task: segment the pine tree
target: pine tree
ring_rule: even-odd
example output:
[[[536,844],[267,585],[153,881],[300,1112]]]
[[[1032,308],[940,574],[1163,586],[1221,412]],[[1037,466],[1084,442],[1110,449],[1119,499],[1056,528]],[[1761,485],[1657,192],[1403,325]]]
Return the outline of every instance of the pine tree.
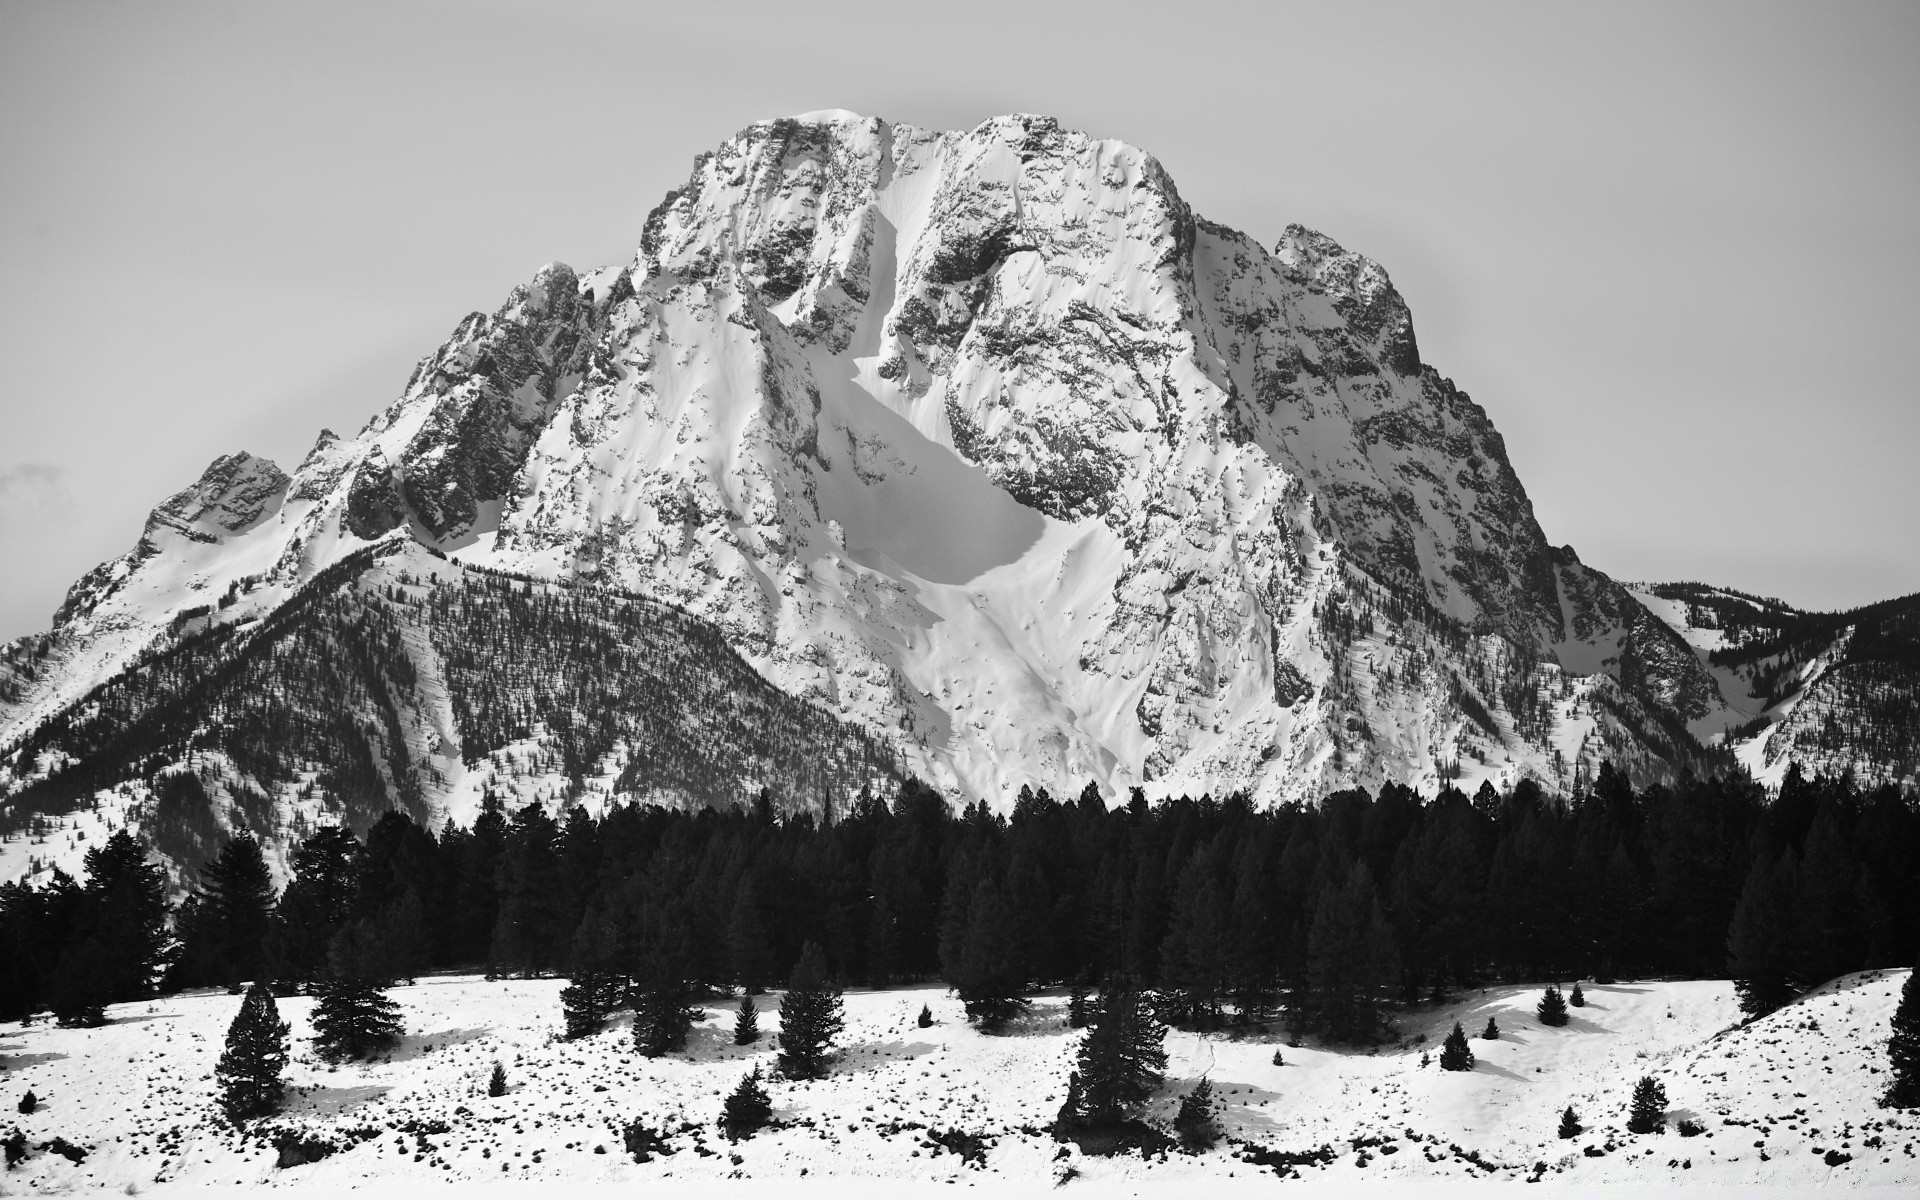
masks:
[[[17,1111],[24,1115],[31,1115],[37,1111],[39,1102],[37,1096],[30,1088],[23,1095],[17,1106]]]
[[[690,978],[689,953],[685,921],[659,904],[650,902],[641,919],[641,950],[634,969],[632,990],[633,1030],[636,1051],[647,1057],[658,1057],[683,1050],[700,1009],[693,1003],[693,986]]]
[[[736,1140],[750,1136],[769,1122],[772,1110],[769,1096],[763,1086],[760,1068],[756,1065],[741,1081],[734,1091],[724,1101],[720,1124],[725,1134],[731,1139]]]
[[[612,924],[596,906],[588,908],[576,933],[569,965],[570,985],[560,991],[566,1039],[575,1040],[596,1034],[604,1028],[611,1013],[618,1005],[623,981],[612,966],[616,948]]]
[[[781,1030],[778,1036],[778,1069],[790,1079],[815,1079],[824,1077],[829,1070],[831,1047],[843,1028],[841,990],[829,983],[825,954],[817,943],[807,942],[802,951],[780,1005]]]
[[[500,870],[500,903],[489,954],[490,967],[499,974],[516,973],[528,978],[557,965],[556,945],[566,934],[560,927],[564,884],[560,874],[559,827],[538,802],[532,802],[514,814],[506,839]]]
[[[1630,1132],[1644,1134],[1664,1130],[1667,1097],[1662,1085],[1650,1076],[1644,1076],[1637,1082],[1632,1098],[1627,1126]]]
[[[1727,965],[1736,987],[1742,1011],[1755,1018],[1774,1011],[1792,999],[1798,991],[1792,965],[1794,919],[1791,906],[1797,889],[1797,874],[1791,850],[1787,850],[1773,864],[1756,855],[1727,932]]]
[[[1212,1147],[1217,1141],[1220,1134],[1210,1082],[1203,1076],[1189,1092],[1182,1097],[1174,1122],[1174,1127],[1184,1146],[1191,1151],[1201,1151]]]
[[[1089,991],[1083,977],[1075,980],[1069,995],[1067,1025],[1071,1028],[1084,1028],[1088,1022],[1090,1010]]]
[[[1550,985],[1545,990],[1537,1006],[1537,1012],[1540,1022],[1544,1025],[1552,1027],[1566,1026],[1570,1019],[1565,999],[1556,985]],[[1578,984],[1574,995],[1578,996]]]
[[[1584,1007],[1587,1003],[1580,984],[1577,980],[1567,1001],[1574,1007]]]
[[[168,950],[166,873],[158,865],[148,862],[146,849],[123,829],[86,854],[85,906],[93,939],[98,945],[106,968],[100,979],[100,990],[106,1004],[149,997]]]
[[[1445,1040],[1439,1062],[1441,1069],[1449,1071],[1471,1071],[1475,1060],[1464,1031],[1457,1020],[1452,1031]]]
[[[1325,888],[1320,895],[1308,940],[1308,995],[1311,1020],[1338,1042],[1363,1043],[1377,1040],[1386,1024],[1380,1006],[1383,990],[1401,977],[1397,945],[1376,895],[1372,877],[1364,863],[1355,863],[1342,886]]]
[[[505,1096],[508,1089],[507,1077],[502,1063],[495,1061],[489,1078],[487,1093],[489,1097],[496,1098]]]
[[[1891,1034],[1888,1045],[1891,1081],[1882,1103],[1886,1106],[1900,1108],[1920,1108],[1920,966],[1916,966],[1904,985],[1899,1003],[1891,1019]]]
[[[1083,1123],[1085,1116],[1084,1091],[1078,1071],[1074,1071],[1070,1073],[1065,1099],[1056,1116],[1054,1131],[1057,1136],[1063,1137],[1079,1127]]]
[[[1225,868],[1223,860],[1201,851],[1195,853],[1183,872],[1173,900],[1168,933],[1160,949],[1163,1013],[1185,1025],[1205,1029],[1216,1028],[1221,1020],[1221,1006],[1234,975],[1231,897],[1220,877]]]
[[[1558,1130],[1558,1137],[1562,1139],[1570,1139],[1578,1136],[1584,1131],[1573,1108],[1570,1104],[1562,1113]]]
[[[1103,988],[1078,1051],[1076,1073],[1080,1087],[1080,1105],[1068,1125],[1100,1128],[1120,1124],[1158,1089],[1163,1081],[1166,1061],[1163,1045],[1166,1028],[1155,1017],[1145,996],[1129,981],[1120,981]]]
[[[757,1010],[751,994],[743,994],[739,1007],[733,1035],[734,1045],[741,1046],[754,1044],[758,1037]]]
[[[290,983],[309,983],[326,975],[328,946],[336,932],[349,921],[356,890],[355,860],[361,845],[347,828],[326,827],[301,842],[292,858],[292,877],[276,905],[273,922],[279,945],[278,964],[280,978]]]
[[[258,978],[262,972],[274,901],[272,878],[258,841],[245,830],[228,840],[216,858],[203,867],[194,920],[184,921],[183,946],[174,981],[183,986],[224,983],[237,992],[239,983]]]
[[[1482,1035],[1483,1040],[1498,1040],[1500,1035],[1496,1020],[1490,1016]]]
[[[330,1062],[371,1058],[392,1048],[404,1032],[397,1004],[382,990],[370,982],[351,979],[330,979],[316,986],[311,1021],[315,1031],[314,1048],[318,1057]]]
[[[923,1028],[929,1028],[934,1022],[933,1017],[929,1006],[924,1003],[916,1022],[918,1027]]]
[[[466,964],[486,961],[498,917],[500,867],[505,855],[508,825],[503,805],[497,793],[489,791],[482,796],[481,810],[461,848],[456,868],[454,919],[455,960]]]
[[[726,942],[728,963],[734,983],[750,994],[760,994],[774,977],[775,966],[761,914],[757,887],[749,877],[741,882],[728,920]]]
[[[220,1089],[219,1105],[228,1118],[236,1124],[278,1111],[283,1097],[283,1075],[288,1059],[288,1023],[280,1021],[273,993],[264,981],[255,981],[248,990],[226,1036],[224,1051],[216,1066],[215,1077]]]
[[[114,964],[106,947],[96,937],[86,936],[64,954],[48,982],[46,1000],[59,1026],[89,1028],[106,1025],[105,1005],[112,999],[112,977]]]
[[[992,876],[980,880],[967,911],[967,925],[957,961],[947,978],[964,1004],[968,1019],[987,1031],[999,1029],[1029,1003],[1025,997],[1026,971],[1019,958],[1019,932],[1013,912]]]

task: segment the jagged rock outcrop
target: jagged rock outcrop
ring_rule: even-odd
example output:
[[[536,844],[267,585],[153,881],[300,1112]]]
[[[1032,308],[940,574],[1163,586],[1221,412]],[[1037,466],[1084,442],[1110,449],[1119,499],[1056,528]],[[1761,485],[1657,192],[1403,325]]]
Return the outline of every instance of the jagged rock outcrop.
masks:
[[[402,396],[351,439],[324,435],[290,480],[262,467],[181,507],[178,539],[96,571],[0,694],[0,790],[26,788],[64,751],[32,733],[133,662],[212,628],[272,619],[314,579],[371,544],[417,541],[459,565],[658,599],[711,628],[773,685],[862,730],[950,795],[1002,804],[1029,780],[1055,789],[1248,790],[1261,802],[1316,797],[1341,786],[1533,778],[1570,790],[1606,756],[1642,779],[1733,762],[1695,736],[1722,711],[1711,666],[1622,587],[1547,541],[1487,412],[1420,356],[1410,313],[1381,267],[1317,232],[1290,226],[1272,247],[1195,215],[1151,155],[1032,116],[1005,116],[956,134],[825,112],[753,126],[697,160],[691,178],[651,212],[633,262],[584,274],[551,264],[491,316],[473,314],[415,371]],[[428,811],[457,813],[475,801],[482,776],[455,764],[420,785]]]

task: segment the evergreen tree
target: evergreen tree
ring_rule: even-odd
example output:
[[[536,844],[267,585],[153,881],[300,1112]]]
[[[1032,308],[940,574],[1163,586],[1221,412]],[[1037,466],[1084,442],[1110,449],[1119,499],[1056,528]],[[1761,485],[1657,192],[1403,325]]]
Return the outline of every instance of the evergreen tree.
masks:
[[[1891,1081],[1883,1100],[1885,1106],[1900,1108],[1920,1108],[1920,965],[1909,976],[1903,987],[1899,1003],[1891,1019],[1892,1030],[1888,1045]]]
[[[1440,1058],[1440,1068],[1449,1071],[1469,1071],[1473,1069],[1475,1059],[1460,1023],[1456,1021],[1452,1031],[1445,1040]]]
[[[1218,1027],[1222,1016],[1221,1006],[1231,985],[1234,971],[1230,896],[1219,875],[1223,868],[1207,850],[1196,850],[1182,874],[1173,901],[1168,933],[1160,949],[1161,975],[1163,983],[1164,1012],[1179,1023],[1205,1029]]]
[[[1174,1128],[1184,1146],[1191,1151],[1199,1151],[1211,1148],[1218,1140],[1220,1133],[1210,1082],[1203,1076],[1189,1092],[1182,1097],[1174,1122]]]
[[[1483,1040],[1498,1040],[1500,1035],[1496,1020],[1490,1016],[1482,1035]]]
[[[612,967],[616,949],[612,924],[597,907],[589,907],[575,935],[569,968],[571,984],[560,991],[566,1035],[570,1041],[590,1036],[604,1029],[611,1012],[618,1006],[623,979]]]
[[[560,928],[565,885],[561,877],[558,847],[559,827],[538,802],[532,802],[513,815],[500,868],[499,911],[489,952],[489,965],[496,974],[517,973],[526,979],[558,966],[556,948],[567,932]]]
[[[671,913],[657,903],[650,903],[643,912],[641,924],[641,950],[635,964],[632,983],[633,1030],[636,1051],[647,1057],[658,1057],[683,1050],[700,1010],[694,1003],[686,925],[677,912]]]
[[[1586,1006],[1586,1000],[1580,984],[1577,980],[1567,1001],[1574,1007],[1582,1007]],[[1554,1022],[1546,1022],[1551,1024]]]
[[[218,855],[201,870],[201,883],[194,911],[182,923],[182,952],[174,982],[180,987],[222,983],[237,991],[241,982],[262,976],[274,900],[271,876],[258,841],[244,830],[227,841]]]
[[[1570,1139],[1576,1137],[1584,1131],[1573,1108],[1570,1104],[1564,1111],[1561,1117],[1558,1129],[1558,1137],[1562,1139]]]
[[[113,997],[111,992],[114,964],[107,949],[96,936],[87,936],[64,954],[48,982],[46,1000],[59,1025],[66,1027],[99,1027],[106,1023],[105,1006]]]
[[[344,827],[327,827],[306,838],[295,851],[292,860],[292,878],[276,904],[273,922],[278,941],[278,977],[288,982],[311,983],[328,973],[327,952],[332,938],[350,918],[357,887],[355,861],[361,843]]]
[[[1080,1103],[1067,1126],[1100,1128],[1118,1125],[1155,1092],[1163,1081],[1166,1062],[1164,1047],[1165,1026],[1156,1019],[1145,996],[1129,981],[1119,981],[1102,989],[1078,1051],[1076,1076],[1080,1087]]]
[[[162,868],[148,861],[146,849],[123,829],[86,854],[85,911],[92,941],[97,942],[105,968],[99,988],[107,1004],[149,997],[168,951],[166,879]]]
[[[339,930],[329,944],[329,977],[315,986],[311,1022],[315,1031],[314,1046],[317,1056],[329,1062],[369,1058],[392,1049],[404,1032],[398,1006],[383,990],[391,960],[378,940],[377,931],[362,920]]]
[[[1325,888],[1317,905],[1308,944],[1308,1015],[1313,1023],[1335,1041],[1362,1043],[1376,1040],[1387,1027],[1380,1005],[1384,990],[1400,977],[1399,958],[1394,938],[1382,912],[1367,865],[1356,862],[1341,886]]]
[[[1570,1019],[1565,999],[1556,985],[1549,985],[1545,990],[1537,1006],[1537,1012],[1540,1022],[1544,1025],[1552,1027],[1566,1026]],[[1576,997],[1578,992],[1576,983]]]
[[[219,1104],[226,1116],[236,1124],[278,1111],[283,1097],[283,1075],[288,1059],[287,1037],[290,1025],[280,1020],[273,994],[266,982],[256,981],[249,989],[227,1033],[224,1051],[216,1066],[214,1075],[220,1089]]]
[[[735,1140],[750,1136],[770,1121],[772,1112],[770,1099],[762,1084],[760,1068],[756,1065],[741,1081],[734,1091],[724,1100],[721,1121],[722,1129],[729,1138]]]
[[[487,961],[498,917],[501,865],[505,855],[508,826],[503,804],[491,789],[483,795],[481,809],[468,836],[459,845],[460,855],[457,870],[453,959],[461,963],[479,963]]]
[[[371,1058],[392,1048],[404,1032],[397,1004],[378,987],[366,981],[347,979],[329,979],[316,986],[311,1021],[315,1032],[314,1047],[317,1056],[328,1062]]]
[[[934,1022],[929,1006],[924,1003],[916,1022],[918,1027],[923,1028],[930,1027]]]
[[[508,1088],[507,1079],[503,1064],[496,1060],[489,1077],[487,1093],[490,1098],[498,1098],[506,1095]]]
[[[1067,1021],[1069,1028],[1084,1028],[1088,1022],[1090,1011],[1089,991],[1084,978],[1078,978],[1072,986],[1069,997]]]
[[[1070,1075],[1064,1101],[1057,1113],[1053,1129],[1056,1136],[1063,1138],[1079,1127],[1085,1121],[1085,1102],[1084,1091],[1078,1071],[1072,1071]]]
[[[780,1051],[777,1062],[780,1072],[791,1079],[815,1079],[824,1077],[829,1070],[831,1046],[842,1030],[842,992],[828,981],[826,957],[818,944],[809,941],[803,948],[780,1006],[781,1030],[778,1036]]]
[[[1019,933],[1014,914],[991,875],[980,880],[967,911],[967,928],[957,961],[948,978],[965,1007],[968,1019],[986,1030],[999,1029],[1029,1003],[1025,997],[1026,973],[1018,955]]]
[[[759,904],[757,887],[749,877],[740,884],[728,919],[726,945],[731,976],[735,984],[751,994],[760,994],[775,977],[775,966]]]
[[[739,1007],[733,1034],[734,1045],[741,1046],[754,1044],[758,1037],[757,1010],[751,994],[743,994]]]
[[[30,1088],[23,1095],[17,1106],[17,1111],[24,1115],[30,1115],[36,1112],[38,1108],[38,1098]]]
[[[1637,1083],[1632,1097],[1627,1126],[1629,1131],[1636,1134],[1644,1134],[1664,1130],[1667,1099],[1663,1086],[1651,1076],[1644,1076]]]
[[[1797,886],[1792,851],[1787,849],[1772,863],[1757,855],[1732,915],[1727,935],[1727,964],[1744,1012],[1755,1018],[1770,1013],[1794,998],[1798,990],[1793,968],[1793,899]]]

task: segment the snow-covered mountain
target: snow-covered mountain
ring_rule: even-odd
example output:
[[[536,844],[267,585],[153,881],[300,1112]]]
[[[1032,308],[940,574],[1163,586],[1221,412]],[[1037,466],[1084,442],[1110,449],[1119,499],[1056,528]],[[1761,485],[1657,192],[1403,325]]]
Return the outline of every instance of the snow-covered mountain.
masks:
[[[1685,639],[1716,682],[1717,700],[1691,727],[1698,736],[1730,746],[1755,778],[1776,786],[1795,762],[1808,774],[1853,772],[1864,786],[1911,785],[1920,778],[1920,594],[1839,613],[1805,613],[1778,600],[1696,583],[1634,585],[1633,596]]]
[[[1563,791],[1608,757],[1639,780],[1733,763],[1695,738],[1726,706],[1713,669],[1637,596],[1546,540],[1487,413],[1419,356],[1409,311],[1379,265],[1297,225],[1270,247],[1195,215],[1150,154],[1033,116],[1006,116],[951,134],[829,111],[755,125],[697,160],[691,178],[653,211],[633,262],[584,274],[554,263],[421,361],[401,396],[350,439],[325,431],[293,473],[241,453],[156,509],[137,547],[78,581],[49,631],[0,655],[0,794],[13,794],[12,827],[75,753],[72,730],[101,713],[90,693],[211,637],[236,656],[322,578],[396,622],[394,671],[350,725],[381,788],[432,816],[468,814],[484,787],[588,798],[617,794],[645,739],[597,716],[606,705],[672,706],[674,695],[581,698],[521,672],[446,683],[444,638],[408,619],[507,571],[574,605],[652,602],[717,634],[780,693],[812,702],[878,748],[843,753],[837,785],[915,771],[954,797],[1003,805],[1027,781],[1075,793],[1091,778],[1107,793],[1249,789],[1260,802],[1314,797],[1346,784],[1539,781]],[[204,713],[167,737],[108,752],[56,804],[83,807],[107,788],[132,820],[154,808],[152,779],[193,772],[217,798],[245,794],[284,819],[327,796],[330,765],[287,749],[245,768],[207,750],[217,725]],[[700,798],[792,777],[716,745],[704,793],[664,780],[654,792]],[[475,746],[472,712],[491,704],[518,713],[513,738]],[[308,678],[266,675],[294,695]]]

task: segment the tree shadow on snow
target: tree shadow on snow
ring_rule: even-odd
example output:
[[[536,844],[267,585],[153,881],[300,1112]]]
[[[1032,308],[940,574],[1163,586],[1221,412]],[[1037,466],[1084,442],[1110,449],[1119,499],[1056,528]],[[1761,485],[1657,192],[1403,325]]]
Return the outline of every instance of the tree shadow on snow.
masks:
[[[304,1093],[302,1099],[313,1108],[315,1115],[336,1115],[385,1096],[392,1089],[381,1085],[359,1085],[340,1087],[320,1086]]]
[[[1236,1080],[1219,1080],[1214,1082],[1214,1099],[1220,1119],[1240,1132],[1277,1132],[1283,1129],[1282,1123],[1257,1106],[1281,1099],[1281,1092]],[[1199,1077],[1195,1076],[1178,1080],[1168,1077],[1168,1089],[1175,1098],[1188,1092]]]
[[[1567,1025],[1561,1028],[1576,1032],[1615,1035],[1617,1031],[1597,1023],[1583,1016],[1575,1015],[1578,1010],[1570,1010],[1569,1020]]]
[[[0,1069],[10,1071],[47,1062],[68,1059],[69,1055],[57,1052],[34,1052],[23,1054],[8,1053],[13,1047],[0,1047]]]
[[[143,1024],[158,1021],[178,1018],[180,1014],[171,1012],[163,1013],[132,1015],[121,1017],[110,1017],[106,1024],[110,1026],[123,1026]]]
[[[1477,1058],[1471,1071],[1475,1073],[1485,1073],[1520,1082],[1533,1082],[1528,1077],[1492,1063],[1483,1058]]]
[[[444,1048],[479,1040],[488,1036],[493,1032],[491,1027],[480,1027],[438,1031],[432,1033],[404,1035],[387,1057],[388,1061],[409,1061]]]
[[[893,1040],[882,1042],[869,1042],[850,1045],[838,1053],[835,1069],[871,1070],[890,1063],[910,1061],[939,1049],[936,1043]]]

